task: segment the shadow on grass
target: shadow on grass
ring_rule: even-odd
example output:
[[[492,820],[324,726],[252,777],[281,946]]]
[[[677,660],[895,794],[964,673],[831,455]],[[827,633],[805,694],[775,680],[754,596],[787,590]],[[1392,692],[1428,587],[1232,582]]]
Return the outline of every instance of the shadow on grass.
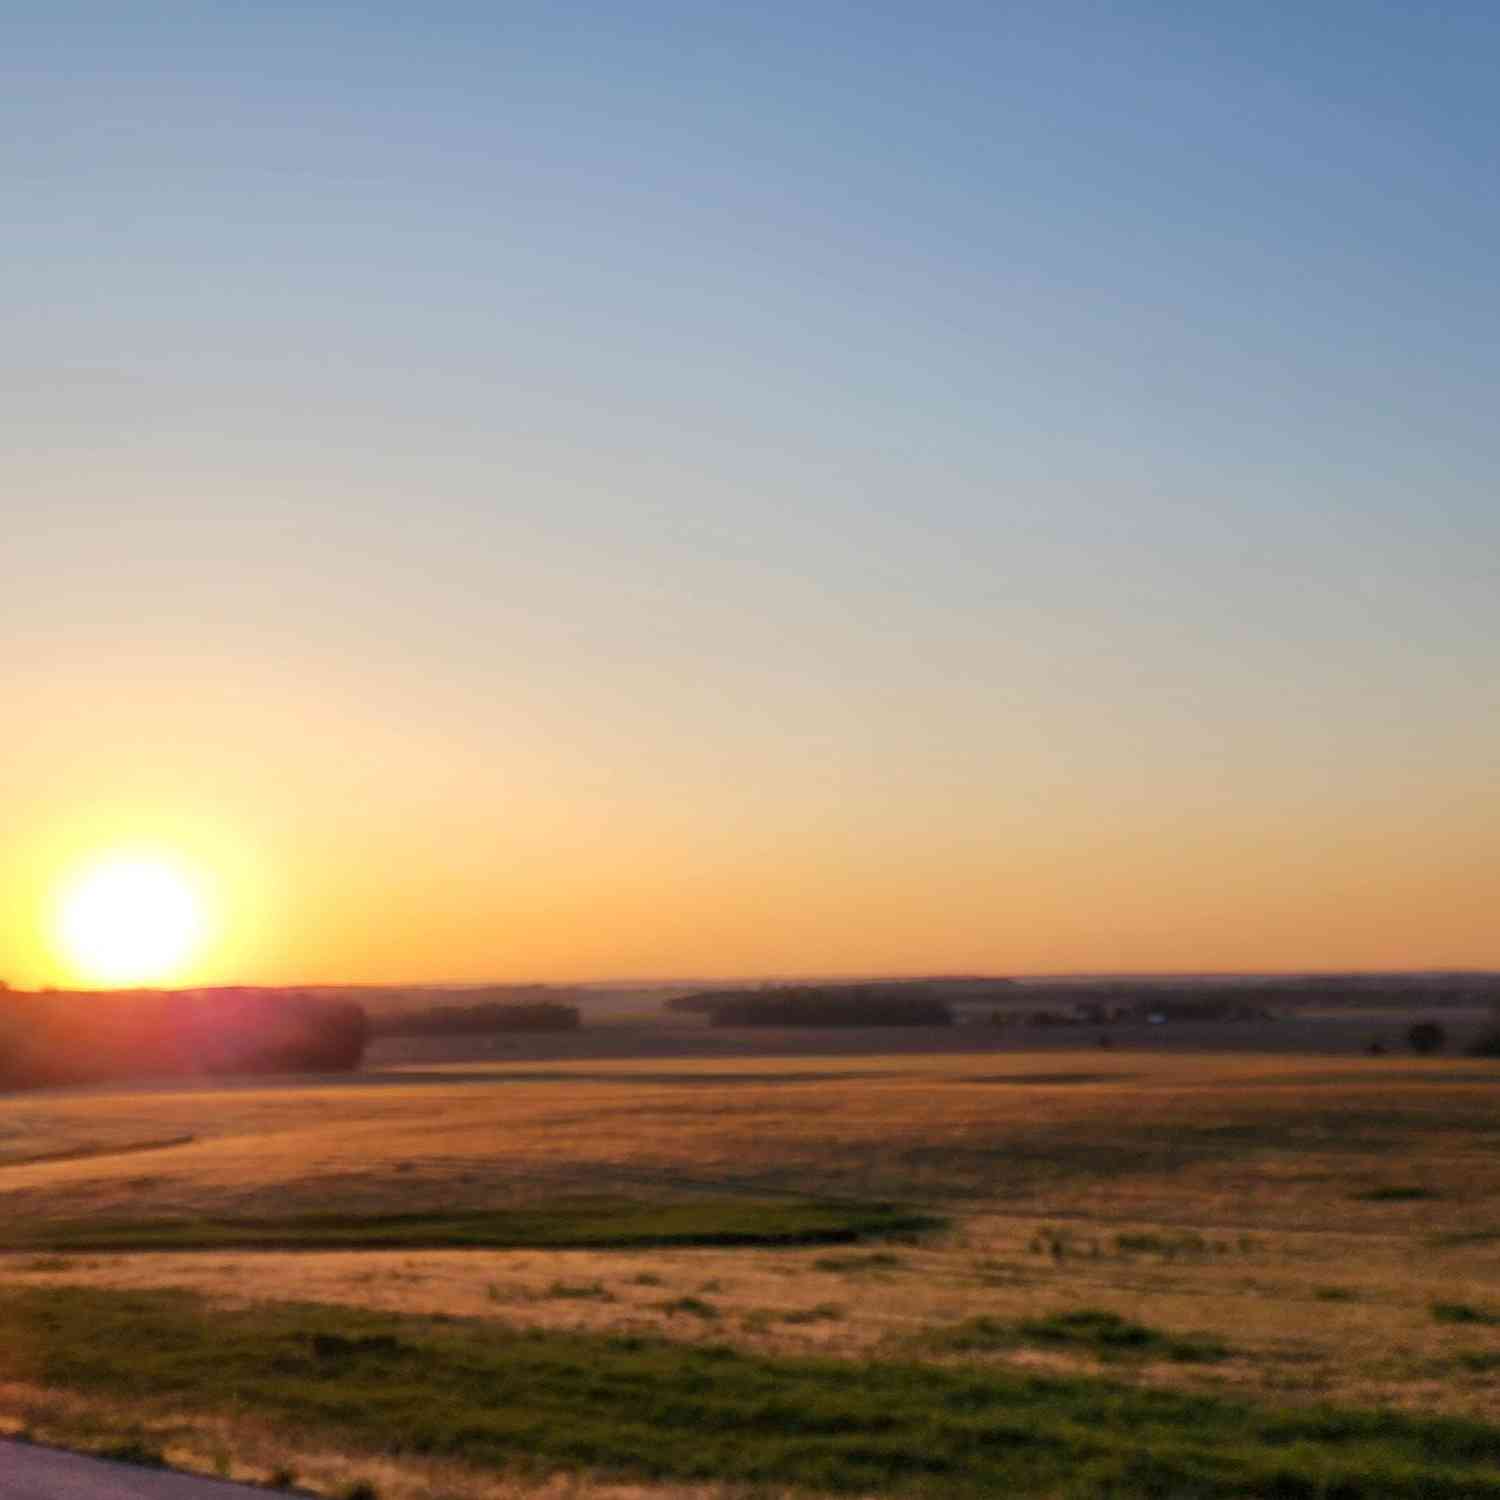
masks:
[[[586,1198],[505,1211],[354,1216],[311,1214],[250,1219],[213,1218],[107,1219],[34,1222],[0,1229],[0,1248],[53,1251],[275,1249],[482,1248],[639,1248],[681,1246],[807,1246],[916,1235],[942,1227],[943,1219],[884,1203],[726,1199],[655,1203],[609,1198]]]

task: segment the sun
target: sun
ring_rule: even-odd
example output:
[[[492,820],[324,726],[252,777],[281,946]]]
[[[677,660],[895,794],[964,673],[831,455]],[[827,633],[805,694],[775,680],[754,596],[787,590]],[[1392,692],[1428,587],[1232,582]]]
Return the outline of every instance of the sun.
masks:
[[[122,986],[169,982],[180,975],[202,945],[206,930],[206,910],[199,883],[187,869],[167,858],[153,855],[119,854],[99,858],[64,885],[57,907],[57,939],[71,967],[90,984]]]

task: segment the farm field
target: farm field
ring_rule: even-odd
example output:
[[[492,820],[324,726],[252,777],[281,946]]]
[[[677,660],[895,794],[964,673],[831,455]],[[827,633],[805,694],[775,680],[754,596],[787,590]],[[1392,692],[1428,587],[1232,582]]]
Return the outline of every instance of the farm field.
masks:
[[[390,1068],[349,1079],[26,1093],[0,1104],[0,1322],[32,1330],[0,1351],[0,1417],[10,1429],[89,1442],[129,1438],[176,1461],[264,1479],[289,1472],[332,1493],[370,1474],[382,1497],[499,1492],[709,1494],[746,1481],[781,1489],[959,1493],[952,1475],[731,1458],[698,1466],[599,1440],[522,1474],[503,1448],[392,1437],[310,1417],[305,1427],[229,1393],[197,1410],[166,1368],[123,1391],[121,1368],[75,1368],[47,1343],[46,1326],[134,1316],[142,1328],[225,1327],[246,1316],[313,1320],[327,1348],[417,1348],[417,1333],[554,1340],[597,1369],[636,1347],[721,1362],[716,1381],[874,1383],[873,1371],[903,1372],[916,1405],[956,1400],[942,1380],[989,1379],[985,1399],[1016,1404],[1035,1381],[1273,1412],[1384,1413],[1386,1423],[1469,1422],[1462,1451],[1500,1452],[1500,1066],[1465,1060],[1080,1050],[932,1054],[463,1063]],[[1485,1494],[1427,1455],[1375,1473],[1386,1459],[1295,1461],[1375,1496],[1416,1463],[1413,1494]],[[1247,1457],[1243,1473],[1185,1467],[1182,1495],[1335,1492],[1273,1485]],[[1087,1490],[1037,1469],[1029,1495],[1158,1493],[1100,1467]],[[318,1236],[332,1222],[351,1236],[335,1246]]]

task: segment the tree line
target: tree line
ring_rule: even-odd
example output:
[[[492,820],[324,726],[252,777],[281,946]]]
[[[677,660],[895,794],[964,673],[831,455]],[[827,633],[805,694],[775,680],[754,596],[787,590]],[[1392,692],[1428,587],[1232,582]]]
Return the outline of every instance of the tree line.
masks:
[[[817,1027],[914,1026],[952,1026],[955,1021],[954,1011],[938,987],[942,981],[896,981],[823,985],[801,985],[709,991],[678,997],[665,1003],[670,1010],[706,1013],[714,1026]]]
[[[462,1006],[436,1006],[416,1011],[392,1013],[377,1020],[373,1028],[376,1034],[394,1036],[432,1036],[571,1031],[580,1027],[579,1007],[550,1001],[508,1003],[491,1001]]]
[[[220,989],[195,991],[63,992],[0,992],[0,1090],[124,1080],[132,1078],[210,1074],[348,1071],[359,1067],[370,1031],[366,1014],[357,1003],[291,991]]]

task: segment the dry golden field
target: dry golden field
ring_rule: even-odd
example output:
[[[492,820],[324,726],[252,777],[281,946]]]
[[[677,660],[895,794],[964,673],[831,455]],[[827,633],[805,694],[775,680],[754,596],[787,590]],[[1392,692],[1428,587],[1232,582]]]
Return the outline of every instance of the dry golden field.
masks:
[[[1500,1418],[1500,1068],[1476,1061],[1028,1052],[1020,1054],[479,1066],[385,1072],[336,1083],[116,1089],[13,1096],[0,1102],[0,1223],[196,1215],[494,1208],[600,1193],[648,1197],[796,1194],[888,1199],[941,1211],[950,1228],[909,1243],[786,1249],[57,1253],[0,1255],[0,1280],[194,1288],[230,1302],[295,1299],[568,1328],[643,1331],[768,1351],[1008,1363],[1287,1400],[1313,1399]],[[1176,1336],[1218,1341],[1220,1358],[1106,1361],[1087,1348],[985,1337],[984,1329],[1086,1308],[1105,1309]]]

